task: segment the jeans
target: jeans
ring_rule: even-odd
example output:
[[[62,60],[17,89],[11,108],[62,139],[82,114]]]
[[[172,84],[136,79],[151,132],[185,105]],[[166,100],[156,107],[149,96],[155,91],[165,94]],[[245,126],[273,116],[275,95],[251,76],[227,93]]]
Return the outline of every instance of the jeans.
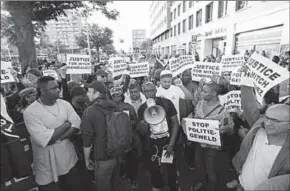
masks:
[[[57,187],[62,191],[82,191],[83,189],[81,186],[80,178],[79,175],[79,171],[77,167],[77,165],[75,165],[67,174],[59,176],[59,181],[56,183],[53,182],[47,185],[38,185],[39,191],[51,191],[58,190]]]
[[[118,163],[116,158],[115,158],[113,159],[112,159],[104,161],[95,161],[95,177],[97,189],[97,191],[110,191],[115,190],[115,186],[117,181],[119,177],[119,170]]]
[[[169,138],[165,137],[167,138],[154,139],[150,139],[149,142],[149,160],[148,158],[150,172],[151,176],[151,183],[154,188],[160,189],[164,188],[165,184],[163,180],[163,177],[164,167],[167,171],[168,181],[168,185],[171,191],[178,189],[176,187],[177,172],[176,159],[174,159],[172,164],[166,163],[160,163],[159,160],[161,160],[162,155],[163,147],[167,145],[169,141]]]
[[[209,190],[213,191],[217,189],[217,181],[216,164],[217,154],[218,150],[210,148],[203,148],[199,145],[201,144],[194,144],[196,145],[195,150],[195,154],[197,166],[201,171],[200,170],[201,174],[199,175],[200,179],[200,182],[206,183],[207,181],[207,185],[209,189]]]

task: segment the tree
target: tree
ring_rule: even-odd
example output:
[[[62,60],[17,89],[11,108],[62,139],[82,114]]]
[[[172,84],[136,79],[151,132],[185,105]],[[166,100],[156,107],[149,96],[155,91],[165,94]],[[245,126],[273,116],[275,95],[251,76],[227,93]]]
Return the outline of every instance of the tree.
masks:
[[[32,67],[36,67],[36,49],[34,39],[36,32],[34,26],[41,27],[39,28],[46,26],[46,21],[54,19],[57,20],[57,17],[61,15],[66,15],[67,10],[83,9],[82,11],[85,17],[91,14],[93,10],[101,11],[107,18],[115,20],[119,13],[115,10],[108,10],[107,5],[109,1],[48,1],[3,1],[3,6],[10,14],[12,22],[15,28],[16,42],[19,52],[20,62],[23,68],[28,65]]]
[[[113,39],[112,41],[113,36],[113,32],[110,28],[106,27],[101,27],[98,25],[94,24],[91,26],[89,26],[89,32],[90,46],[91,48],[95,48],[97,52],[97,57],[98,61],[100,60],[99,57],[100,49],[103,49],[106,45],[111,44],[113,44]],[[88,47],[87,40],[87,35],[86,30],[82,30],[79,35],[76,36],[76,41],[79,46],[83,48],[87,48]]]
[[[106,45],[102,47],[102,51],[108,55],[116,53],[115,46],[114,48],[113,44],[106,44]]]

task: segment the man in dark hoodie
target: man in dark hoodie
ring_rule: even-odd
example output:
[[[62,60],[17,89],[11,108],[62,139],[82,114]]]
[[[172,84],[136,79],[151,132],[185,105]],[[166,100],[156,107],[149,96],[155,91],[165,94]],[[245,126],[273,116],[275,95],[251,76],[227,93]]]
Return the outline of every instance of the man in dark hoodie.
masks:
[[[106,122],[106,117],[102,111],[111,110],[117,108],[117,105],[111,100],[107,99],[107,88],[105,84],[99,81],[95,81],[87,86],[88,90],[87,96],[88,94],[89,100],[93,103],[83,112],[81,127],[83,144],[84,150],[84,154],[86,166],[88,170],[94,170],[97,190],[104,191],[109,191],[113,190],[114,180],[118,179],[117,163],[117,159],[115,158],[108,157],[106,153]],[[90,154],[93,143],[94,162],[90,160]]]

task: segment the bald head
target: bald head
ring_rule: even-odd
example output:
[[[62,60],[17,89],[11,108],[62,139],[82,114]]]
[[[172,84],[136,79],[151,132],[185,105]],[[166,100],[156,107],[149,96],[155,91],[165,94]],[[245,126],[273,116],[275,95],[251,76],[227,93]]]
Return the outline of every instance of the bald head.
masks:
[[[290,117],[289,115],[290,107],[289,105],[281,104],[276,104],[270,107],[266,110],[266,115],[271,118],[286,122],[290,122]]]

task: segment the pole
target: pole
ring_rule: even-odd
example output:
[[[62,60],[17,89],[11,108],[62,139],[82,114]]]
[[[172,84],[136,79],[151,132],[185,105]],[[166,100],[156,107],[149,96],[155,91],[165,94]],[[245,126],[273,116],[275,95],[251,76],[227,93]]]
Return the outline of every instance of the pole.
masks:
[[[87,34],[87,38],[88,48],[90,59],[91,57],[91,50],[90,43],[89,30],[89,25],[87,22],[86,32]]]

